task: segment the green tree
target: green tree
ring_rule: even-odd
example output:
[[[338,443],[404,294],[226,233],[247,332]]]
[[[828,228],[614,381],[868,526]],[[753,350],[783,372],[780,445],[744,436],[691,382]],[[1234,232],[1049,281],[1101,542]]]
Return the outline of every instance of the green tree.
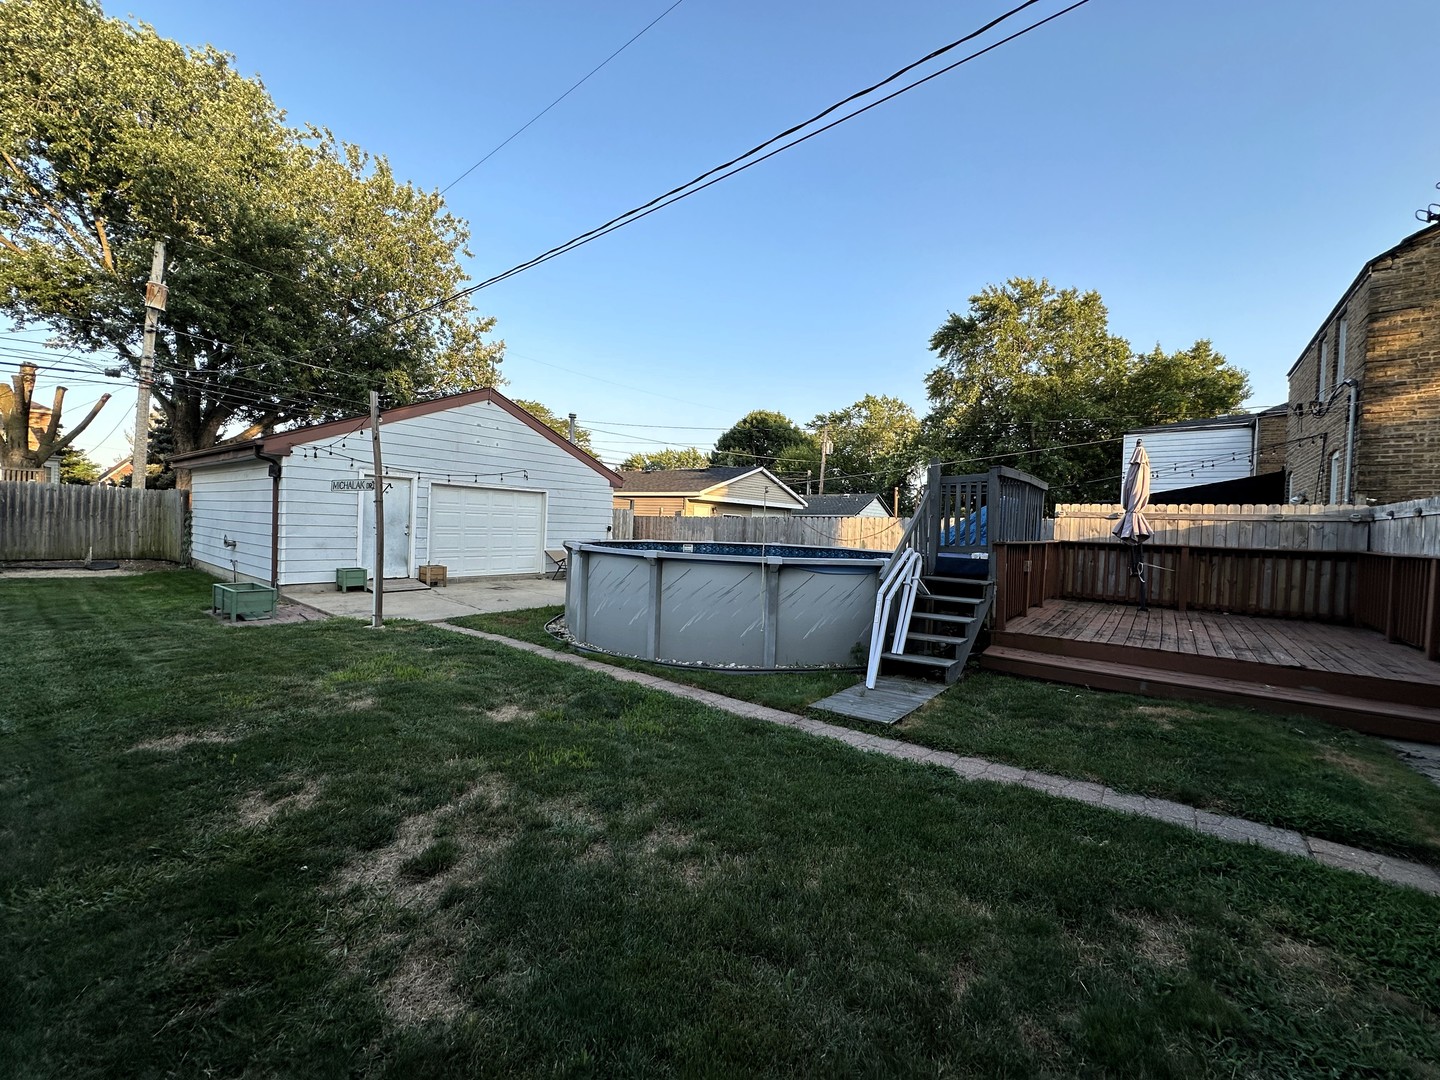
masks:
[[[1201,340],[1188,349],[1167,353],[1158,346],[1148,355],[1136,356],[1127,341],[1109,331],[1107,310],[1097,292],[1054,288],[1044,279],[1015,278],[971,297],[967,314],[952,313],[931,338],[930,347],[943,361],[925,379],[931,407],[921,435],[930,451],[954,463],[951,469],[982,471],[997,463],[1018,467],[1048,482],[1054,501],[1088,501],[1105,492],[1098,484],[1119,481],[1119,436],[1131,428],[1234,411],[1249,392],[1248,378]]]
[[[568,416],[564,418],[557,415],[540,402],[516,399],[516,403],[555,432],[568,439],[569,435],[569,423]],[[591,435],[589,431],[577,424],[575,431],[575,444],[588,452],[593,453]]]
[[[757,410],[749,413],[717,439],[711,458],[711,464],[722,466],[761,466],[790,475],[803,475],[806,469],[818,463],[818,445],[812,436],[780,412]]]
[[[60,452],[60,479],[62,484],[90,485],[95,483],[103,471],[102,467],[85,452],[72,447],[68,447]]]
[[[634,453],[621,462],[619,468],[623,470],[636,471],[651,469],[665,470],[680,469],[704,469],[710,466],[710,456],[697,448],[688,448],[678,449],[668,448],[659,450]]]
[[[442,198],[397,180],[387,163],[316,128],[292,129],[260,83],[238,75],[229,56],[208,46],[189,50],[149,28],[106,17],[93,0],[6,0],[0,7],[0,309],[18,322],[48,325],[65,346],[115,354],[123,369],[136,370],[152,242],[167,240],[169,301],[157,347],[154,397],[173,427],[176,453],[211,446],[236,425],[259,424],[261,429],[364,411],[368,390],[379,388],[387,404],[496,382],[504,343],[484,339],[494,322],[448,299],[466,280],[457,258],[466,253],[467,227],[446,211]]]
[[[911,497],[912,479],[924,457],[919,442],[920,424],[910,406],[896,397],[867,395],[847,408],[817,415],[809,426],[819,439],[829,436],[833,449],[827,456],[825,493],[881,493],[889,501],[895,487],[901,489],[903,506]]]

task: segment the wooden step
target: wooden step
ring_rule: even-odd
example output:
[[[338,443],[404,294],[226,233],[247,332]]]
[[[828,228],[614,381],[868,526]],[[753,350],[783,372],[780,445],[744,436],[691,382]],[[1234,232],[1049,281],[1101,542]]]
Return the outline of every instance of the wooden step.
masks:
[[[975,606],[984,602],[984,597],[962,596],[929,593],[931,594],[917,594],[917,600],[921,601],[928,600],[944,603],[962,604]]]
[[[947,669],[956,663],[953,658],[935,657],[922,654],[898,653],[886,652],[881,655],[884,660],[906,663],[911,663],[938,669]]]
[[[991,585],[990,579],[966,577],[957,577],[934,575],[928,575],[921,578],[924,583],[938,582],[950,584],[957,584],[978,587]]]
[[[912,620],[922,619],[956,625],[967,625],[975,621],[975,617],[923,611],[916,610],[911,613]]]
[[[958,645],[964,642],[964,636],[934,634],[917,632],[912,630],[906,634],[907,641],[912,640]]]
[[[1322,670],[1298,665],[1286,666],[1231,657],[1209,656],[1156,649],[1005,630],[995,632],[992,639],[993,646],[1064,656],[1080,660],[1112,662],[1162,670],[1181,670],[1188,674],[1323,692],[1353,697],[1421,706],[1428,706],[1437,700],[1436,688],[1424,682]]]
[[[1273,713],[1309,716],[1369,734],[1412,741],[1440,744],[1440,708],[1385,701],[1302,687],[1282,687],[1269,683],[1161,667],[1058,654],[993,644],[980,657],[981,664],[988,669],[1052,681],[1156,697],[1203,700],[1242,705]]]

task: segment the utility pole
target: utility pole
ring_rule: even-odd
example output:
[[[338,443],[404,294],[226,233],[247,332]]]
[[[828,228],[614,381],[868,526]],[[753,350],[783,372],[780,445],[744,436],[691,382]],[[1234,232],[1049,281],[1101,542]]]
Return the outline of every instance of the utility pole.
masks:
[[[380,434],[379,399],[378,392],[372,390],[369,395],[372,433],[375,505],[374,514],[375,539],[374,544],[375,556],[372,628],[383,628],[384,515],[383,508],[383,492],[384,486]]]
[[[833,451],[833,443],[828,436],[828,425],[823,429],[820,449],[821,453],[819,481],[819,494],[823,496],[825,489],[825,477],[827,456]]]
[[[146,289],[146,309],[137,396],[134,444],[132,451],[132,488],[144,488],[147,474],[148,438],[156,334],[160,315],[165,310],[168,290],[163,283],[165,248],[164,241],[155,241],[153,248],[151,273]]]

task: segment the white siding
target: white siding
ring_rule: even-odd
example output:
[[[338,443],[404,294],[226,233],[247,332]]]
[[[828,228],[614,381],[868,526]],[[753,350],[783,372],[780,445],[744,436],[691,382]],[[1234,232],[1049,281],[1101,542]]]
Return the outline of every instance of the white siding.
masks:
[[[1252,455],[1254,434],[1252,424],[1207,428],[1193,428],[1125,435],[1119,472],[1123,473],[1128,466],[1137,439],[1143,441],[1152,469],[1151,501],[1156,502],[1155,494],[1173,489],[1242,478],[1253,475]],[[1116,480],[1115,489],[1119,492],[1121,481]]]
[[[257,460],[194,470],[192,474],[192,560],[201,568],[227,580],[233,576],[268,584],[270,580],[272,485],[266,462]],[[225,546],[226,538],[234,542],[234,547]]]
[[[612,491],[606,478],[491,402],[478,402],[383,425],[382,442],[386,475],[412,478],[412,567],[429,562],[429,504],[431,483],[544,492],[547,511],[544,548],[558,548],[567,540],[603,539],[611,522]],[[371,474],[369,436],[363,430],[354,435],[298,445],[284,461],[281,520],[281,584],[333,582],[336,567],[356,565],[359,547],[360,498],[373,498],[372,493],[331,492],[331,480],[365,478]],[[194,474],[197,479],[210,470],[199,469]],[[268,511],[269,485],[265,481]]]

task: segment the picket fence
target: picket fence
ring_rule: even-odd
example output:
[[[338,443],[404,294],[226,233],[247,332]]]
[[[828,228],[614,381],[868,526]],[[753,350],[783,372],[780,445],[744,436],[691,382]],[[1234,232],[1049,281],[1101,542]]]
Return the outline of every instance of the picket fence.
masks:
[[[765,517],[689,517],[638,515],[627,509],[615,509],[613,513],[611,538],[625,540],[648,540],[693,543],[713,542],[787,545],[811,547],[847,547],[892,551],[901,539],[909,519],[884,517],[769,516]]]
[[[1162,505],[1146,507],[1145,514],[1154,532],[1151,544],[1216,548],[1370,552],[1440,556],[1440,497],[1375,507],[1327,504],[1242,504]],[[1061,504],[1055,508],[1053,540],[1083,542],[1108,540],[1124,509],[1118,504]]]
[[[55,485],[31,483],[0,483],[0,562],[105,559],[153,559],[180,562],[185,558],[187,492],[172,490],[138,490],[82,485]]]

